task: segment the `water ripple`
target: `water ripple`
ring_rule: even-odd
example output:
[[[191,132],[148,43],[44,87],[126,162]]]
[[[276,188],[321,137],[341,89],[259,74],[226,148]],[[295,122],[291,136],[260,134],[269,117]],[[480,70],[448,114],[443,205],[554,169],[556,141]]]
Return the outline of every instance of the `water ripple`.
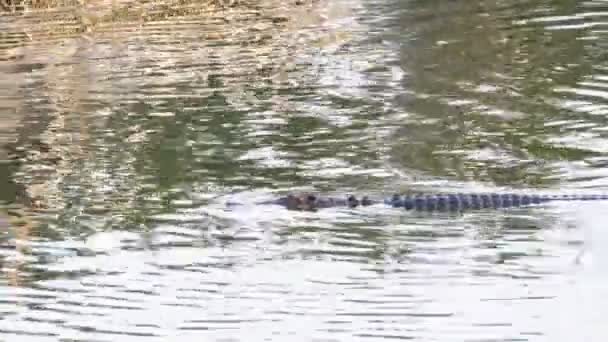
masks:
[[[506,189],[599,190],[606,188],[605,122],[608,75],[604,59],[606,6],[601,0],[571,5],[556,1],[502,2],[357,1],[229,2],[133,3],[127,0],[86,13],[81,4],[7,14],[0,17],[0,145],[0,190],[0,270],[0,339],[25,341],[198,340],[412,340],[523,341],[545,338],[580,340],[586,333],[601,340],[603,270],[601,248],[586,245],[592,230],[594,244],[601,246],[604,203],[558,203],[523,209],[458,213],[414,213],[388,207],[336,208],[314,212],[295,212],[254,203],[294,190],[315,190],[332,194],[361,193],[379,196],[405,191],[469,191]],[[593,249],[595,268],[583,264],[588,248]],[[566,325],[561,313],[577,311]]]

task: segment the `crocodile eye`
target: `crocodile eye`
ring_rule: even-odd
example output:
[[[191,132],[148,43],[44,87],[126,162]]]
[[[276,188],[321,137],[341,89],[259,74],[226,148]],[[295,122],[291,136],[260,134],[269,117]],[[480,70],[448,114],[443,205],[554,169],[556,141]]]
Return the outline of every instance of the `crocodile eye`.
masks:
[[[307,198],[308,201],[311,202],[315,202],[316,200],[316,196],[312,195],[308,195]]]
[[[359,203],[355,196],[351,195],[350,195],[347,200],[350,207],[356,207]]]

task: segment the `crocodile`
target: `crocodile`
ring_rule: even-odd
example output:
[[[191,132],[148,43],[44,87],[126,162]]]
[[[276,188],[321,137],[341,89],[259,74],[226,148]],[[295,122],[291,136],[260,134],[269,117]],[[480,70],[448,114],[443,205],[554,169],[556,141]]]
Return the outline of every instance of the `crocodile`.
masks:
[[[430,211],[459,211],[475,209],[496,209],[529,206],[554,201],[589,201],[608,200],[608,194],[571,195],[565,194],[549,195],[533,194],[499,193],[487,192],[489,193],[451,193],[402,195],[396,194],[381,200],[372,199],[367,196],[358,198],[352,194],[344,197],[318,196],[310,193],[298,194],[292,194],[272,200],[257,203],[257,204],[278,205],[290,210],[315,211],[319,209],[337,207],[346,207],[353,208],[381,204],[397,208],[403,208],[407,210]]]

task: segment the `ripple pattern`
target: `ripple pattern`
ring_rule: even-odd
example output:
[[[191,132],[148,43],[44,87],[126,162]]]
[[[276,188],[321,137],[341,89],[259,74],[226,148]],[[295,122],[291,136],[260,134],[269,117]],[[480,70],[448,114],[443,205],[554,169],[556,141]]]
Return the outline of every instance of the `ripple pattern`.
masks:
[[[317,212],[297,212],[253,205],[228,208],[222,200],[233,197],[246,205],[289,190],[377,194],[422,190],[467,192],[524,189],[601,191],[606,182],[606,132],[604,119],[608,111],[608,65],[605,58],[607,8],[605,1],[568,2],[558,1],[272,1],[124,1],[58,4],[40,9],[41,1],[9,2],[0,18],[0,329],[1,341],[348,341],[352,340],[477,341],[604,341],[605,255],[604,203],[553,203],[536,207],[463,213],[408,213],[395,208],[334,208]]]

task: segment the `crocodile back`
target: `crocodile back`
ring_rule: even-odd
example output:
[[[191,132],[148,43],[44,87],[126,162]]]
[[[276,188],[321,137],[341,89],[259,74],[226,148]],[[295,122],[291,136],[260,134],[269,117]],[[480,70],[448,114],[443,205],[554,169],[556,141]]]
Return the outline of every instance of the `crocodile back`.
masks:
[[[384,203],[396,207],[402,207],[408,210],[431,211],[452,211],[472,209],[494,209],[516,207],[538,204],[551,201],[594,200],[608,200],[608,195],[551,195],[504,193],[455,193],[457,194],[411,195],[394,195],[390,198],[385,199]]]

